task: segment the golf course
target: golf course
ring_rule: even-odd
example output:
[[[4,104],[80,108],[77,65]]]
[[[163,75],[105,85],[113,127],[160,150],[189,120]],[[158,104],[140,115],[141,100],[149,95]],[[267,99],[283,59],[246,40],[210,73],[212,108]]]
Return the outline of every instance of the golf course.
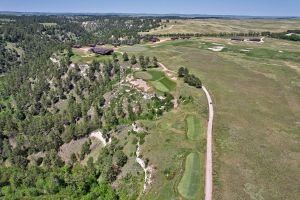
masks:
[[[256,195],[261,199],[297,199],[297,181],[295,177],[299,177],[298,168],[295,161],[299,155],[299,128],[300,108],[298,102],[300,102],[300,81],[299,66],[300,46],[298,42],[265,38],[263,43],[243,42],[233,42],[228,38],[203,37],[186,40],[168,41],[153,45],[140,45],[148,49],[141,52],[126,46],[126,52],[138,55],[157,56],[171,71],[176,71],[183,65],[200,78],[209,89],[212,97],[215,102],[215,118],[213,134],[213,144],[214,148],[213,155],[213,195],[215,199],[247,199]],[[154,186],[152,191],[168,191],[172,189],[166,185],[158,188]],[[218,52],[208,49],[219,46],[225,47]],[[198,107],[197,104],[189,111],[185,109],[185,113],[190,114]],[[190,124],[190,134],[193,138],[193,128]],[[175,92],[182,91],[179,83]],[[163,159],[162,155],[155,159]],[[281,167],[289,165],[288,169]],[[288,161],[286,155],[290,155]],[[203,105],[207,109],[207,104]]]

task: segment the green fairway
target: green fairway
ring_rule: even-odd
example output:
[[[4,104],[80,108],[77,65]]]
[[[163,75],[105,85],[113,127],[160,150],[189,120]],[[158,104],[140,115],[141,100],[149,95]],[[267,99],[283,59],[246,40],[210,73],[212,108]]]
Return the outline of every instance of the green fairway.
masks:
[[[157,70],[149,70],[147,71],[143,71],[135,72],[134,76],[137,78],[142,79],[148,81],[150,81],[151,85],[156,89],[162,92],[169,92],[175,89],[177,83],[171,80],[167,77],[166,76],[164,72]]]
[[[162,92],[169,92],[170,91],[168,87],[161,82],[159,81],[152,81],[151,84],[158,90]]]
[[[152,80],[153,78],[153,77],[150,73],[143,71],[137,71],[139,72],[135,72],[134,75],[136,78],[146,80]]]
[[[198,153],[191,153],[187,156],[185,166],[185,171],[183,176],[178,186],[178,190],[181,196],[182,195],[184,198],[189,199],[196,199],[198,192],[199,194],[200,188],[201,170],[200,161],[200,157]]]
[[[200,135],[202,132],[202,128],[200,123],[201,123],[199,118],[194,115],[190,115],[186,118],[187,128],[187,137],[191,140],[198,140],[200,139]]]

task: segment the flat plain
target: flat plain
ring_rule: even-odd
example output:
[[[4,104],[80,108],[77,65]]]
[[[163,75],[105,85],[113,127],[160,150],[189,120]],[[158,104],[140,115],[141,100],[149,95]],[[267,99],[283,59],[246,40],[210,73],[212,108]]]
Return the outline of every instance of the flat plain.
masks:
[[[222,20],[222,19],[201,19],[197,20],[170,20],[168,24],[165,19],[162,23],[162,27],[150,30],[149,33],[154,34],[165,34],[188,33],[205,33],[209,34],[216,33],[226,32],[230,33],[235,32],[240,32],[244,33],[251,32],[265,32],[263,31],[280,32],[291,30],[300,29],[300,19],[294,19],[288,20],[284,19],[280,20],[268,19],[230,19],[232,20],[226,19]]]

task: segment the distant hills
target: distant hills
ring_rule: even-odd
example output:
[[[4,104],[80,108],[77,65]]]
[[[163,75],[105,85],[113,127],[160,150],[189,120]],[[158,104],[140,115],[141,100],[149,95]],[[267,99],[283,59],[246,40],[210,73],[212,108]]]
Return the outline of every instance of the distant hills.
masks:
[[[300,19],[300,16],[252,16],[230,15],[216,15],[194,14],[180,14],[174,13],[168,14],[164,14],[142,13],[71,13],[65,12],[67,13],[43,12],[25,12],[5,11],[0,11],[0,15],[13,15],[20,16],[24,15],[28,16],[33,15],[43,15],[48,16],[52,15],[71,16],[83,16],[81,15],[88,16],[86,15],[93,16],[145,16],[153,17],[180,18],[192,18],[207,19],[211,18],[220,19],[294,19]]]

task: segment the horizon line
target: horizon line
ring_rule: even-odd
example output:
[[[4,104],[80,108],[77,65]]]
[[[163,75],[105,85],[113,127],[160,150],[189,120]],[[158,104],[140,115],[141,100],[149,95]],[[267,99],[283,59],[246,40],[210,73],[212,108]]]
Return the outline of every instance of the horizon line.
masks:
[[[114,15],[112,14],[119,15],[140,15],[149,16],[153,15],[166,16],[197,16],[218,17],[246,17],[273,18],[300,18],[300,14],[299,16],[277,15],[246,15],[226,14],[196,14],[176,13],[148,13],[128,12],[102,12],[104,13],[98,12],[68,12],[70,11],[64,12],[42,11],[14,11],[0,10],[0,14],[9,13],[20,13],[27,14],[25,13],[32,14],[63,14],[80,14],[85,15],[83,14],[92,15]]]

